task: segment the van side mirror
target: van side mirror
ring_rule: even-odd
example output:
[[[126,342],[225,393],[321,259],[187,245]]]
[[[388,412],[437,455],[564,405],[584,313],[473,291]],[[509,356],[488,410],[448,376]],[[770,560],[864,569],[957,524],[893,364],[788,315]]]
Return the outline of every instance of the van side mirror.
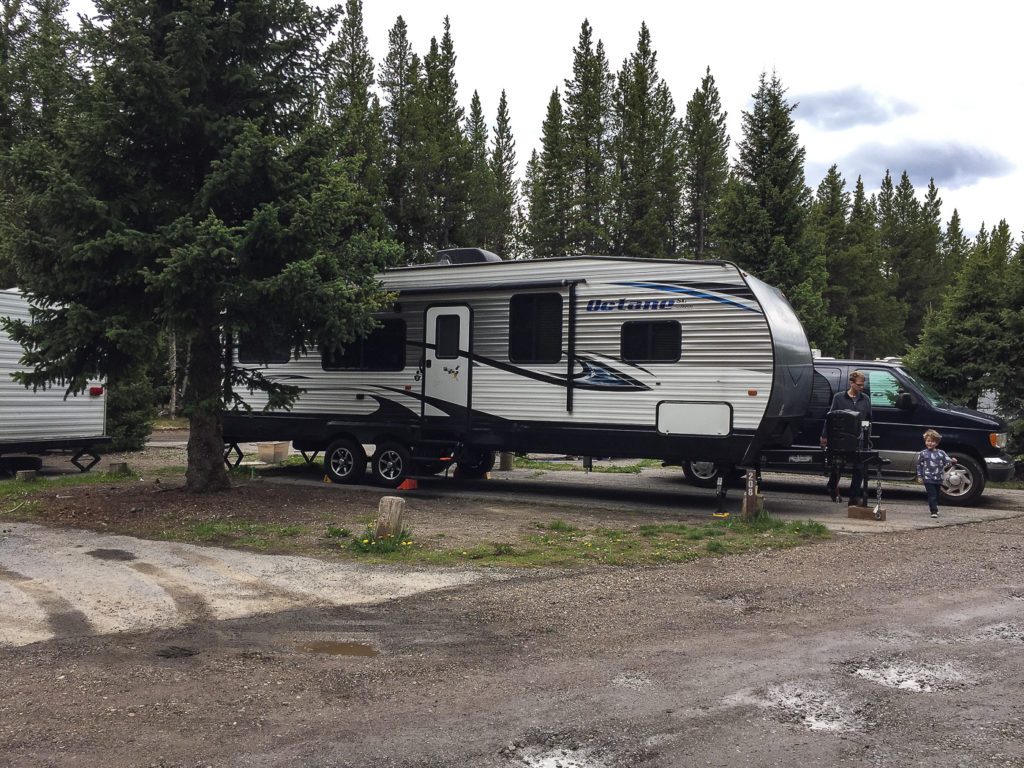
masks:
[[[895,406],[900,409],[905,410],[913,410],[916,406],[916,400],[912,394],[905,392],[901,392],[897,395]]]

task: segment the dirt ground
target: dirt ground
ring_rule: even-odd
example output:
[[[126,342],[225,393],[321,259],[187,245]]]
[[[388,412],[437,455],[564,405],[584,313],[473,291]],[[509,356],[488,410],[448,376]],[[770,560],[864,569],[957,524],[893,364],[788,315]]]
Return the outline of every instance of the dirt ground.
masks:
[[[0,700],[0,766],[328,766],[422,768],[688,768],[692,766],[1024,766],[1024,517],[1009,517],[968,525],[870,535],[843,535],[814,545],[659,566],[477,571],[473,582],[360,605],[303,608],[229,620],[205,619],[154,631],[68,637],[0,650],[4,693]],[[299,505],[293,488],[253,481],[217,498],[216,509],[167,486],[167,480],[140,482],[135,491],[101,484],[61,495],[45,522],[111,530],[124,518],[208,514],[320,521],[338,518],[336,490],[304,486]],[[504,502],[482,505],[437,498],[427,500],[444,528],[492,526],[495,536],[519,519]],[[351,488],[342,515],[373,513],[380,493]],[[563,519],[592,512],[561,506],[556,513]],[[156,448],[158,464],[170,461],[172,448]],[[367,572],[392,573],[395,567],[382,565]],[[141,456],[127,462],[143,472]]]

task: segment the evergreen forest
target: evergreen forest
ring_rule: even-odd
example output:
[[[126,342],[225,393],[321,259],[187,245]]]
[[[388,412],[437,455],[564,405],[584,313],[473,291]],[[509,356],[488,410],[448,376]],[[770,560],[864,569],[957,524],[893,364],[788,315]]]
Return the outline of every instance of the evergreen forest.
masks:
[[[191,419],[188,485],[197,491],[225,486],[217,414],[246,389],[266,389],[284,407],[298,391],[231,366],[223,341],[272,327],[274,341],[294,349],[344,347],[373,327],[372,313],[387,304],[373,275],[393,265],[430,262],[439,248],[482,247],[508,260],[584,254],[645,258],[727,259],[782,290],[796,309],[812,344],[826,356],[866,358],[900,356],[916,371],[968,406],[990,395],[1020,429],[1024,388],[1024,249],[1005,219],[964,223],[955,209],[946,218],[937,186],[894,167],[881,179],[847,179],[835,164],[822,180],[805,178],[805,158],[785,86],[777,73],[751,72],[752,106],[742,114],[742,136],[730,136],[713,71],[694,72],[692,93],[675,95],[661,75],[650,29],[641,26],[634,51],[616,67],[588,22],[582,21],[570,71],[536,87],[551,92],[537,147],[518,150],[511,128],[514,106],[500,93],[496,115],[484,114],[478,92],[463,107],[457,77],[457,47],[446,17],[426,50],[415,51],[401,16],[390,29],[383,61],[370,57],[361,0],[321,9],[300,0],[96,0],[93,14],[71,25],[65,0],[0,0],[0,287],[19,286],[40,305],[32,324],[7,328],[27,349],[25,384],[80,390],[90,376],[110,381],[112,417],[128,444],[144,439],[148,427],[130,415],[168,400]]]

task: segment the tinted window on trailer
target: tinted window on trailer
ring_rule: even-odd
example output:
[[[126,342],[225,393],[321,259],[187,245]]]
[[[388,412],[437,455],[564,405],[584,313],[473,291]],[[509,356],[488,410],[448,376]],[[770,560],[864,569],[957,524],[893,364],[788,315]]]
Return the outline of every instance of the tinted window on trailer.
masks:
[[[435,356],[439,359],[456,359],[459,355],[460,319],[459,315],[438,315],[435,321]]]
[[[257,332],[239,333],[238,350],[238,362],[245,364],[278,364],[287,363],[290,358],[290,347],[286,340],[276,339],[270,334],[262,334]]]
[[[622,361],[631,362],[676,362],[680,359],[681,349],[681,325],[676,321],[629,321],[622,325],[620,333],[620,353]]]
[[[509,308],[509,361],[520,363],[553,363],[561,360],[562,328],[562,296],[556,293],[520,294],[511,296]]]
[[[404,320],[396,319],[383,320],[381,326],[375,329],[365,338],[352,341],[341,354],[322,353],[322,367],[326,370],[350,370],[395,371],[402,370],[405,364],[406,324]]]
[[[828,378],[819,371],[815,371],[812,380],[812,388],[809,406],[809,414],[820,417],[830,409],[832,400],[834,393]]]

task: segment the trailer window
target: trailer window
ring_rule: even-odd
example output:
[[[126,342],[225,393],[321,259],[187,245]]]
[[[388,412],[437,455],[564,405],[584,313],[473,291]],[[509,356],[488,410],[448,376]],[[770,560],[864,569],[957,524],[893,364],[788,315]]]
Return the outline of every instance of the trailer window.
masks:
[[[238,362],[242,364],[280,364],[287,363],[290,358],[290,347],[286,340],[272,338],[269,334],[250,333],[239,333],[238,350]]]
[[[400,319],[388,319],[382,321],[381,325],[370,332],[367,337],[353,341],[339,354],[332,354],[322,350],[322,369],[327,370],[399,371],[405,367],[406,335],[406,322]]]
[[[681,327],[678,321],[627,321],[620,328],[620,351],[621,359],[626,362],[661,362],[670,363],[679,362],[681,351]]]
[[[556,293],[520,294],[511,296],[509,307],[509,361],[520,363],[552,363],[559,362],[561,358],[562,328],[562,296]]]
[[[435,358],[440,359],[454,359],[459,357],[460,319],[459,315],[437,315],[435,322]]]

